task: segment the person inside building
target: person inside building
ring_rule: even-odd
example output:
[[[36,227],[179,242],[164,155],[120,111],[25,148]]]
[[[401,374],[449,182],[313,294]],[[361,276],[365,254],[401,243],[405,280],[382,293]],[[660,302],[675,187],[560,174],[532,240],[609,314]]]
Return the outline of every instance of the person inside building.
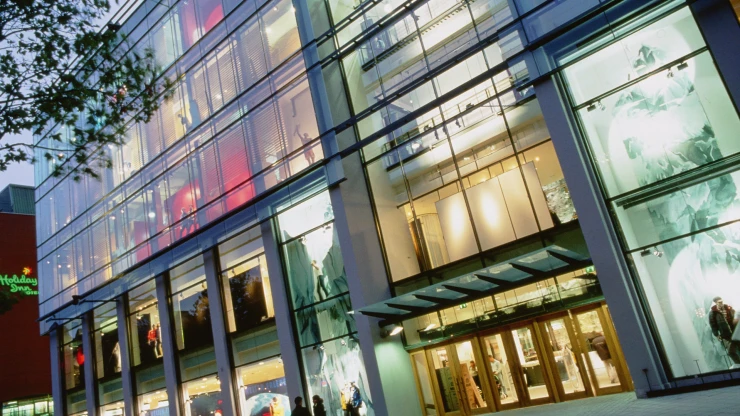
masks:
[[[724,347],[734,364],[740,364],[740,341],[733,340],[733,333],[737,325],[735,318],[735,311],[733,307],[724,303],[722,297],[718,296],[713,299],[714,304],[712,307],[708,316],[712,333]]]
[[[604,335],[600,333],[590,341],[592,345],[597,354],[604,364],[611,383],[616,385],[618,382],[618,378],[615,367],[612,362],[612,358]]]
[[[501,399],[507,398],[506,388],[502,381],[502,376],[503,364],[497,359],[493,355],[489,355],[489,361],[493,375],[495,384],[498,391]]]
[[[311,416],[310,411],[309,413],[308,409],[303,406],[303,398],[300,396],[298,396],[294,399],[295,407],[292,412],[292,416]]]

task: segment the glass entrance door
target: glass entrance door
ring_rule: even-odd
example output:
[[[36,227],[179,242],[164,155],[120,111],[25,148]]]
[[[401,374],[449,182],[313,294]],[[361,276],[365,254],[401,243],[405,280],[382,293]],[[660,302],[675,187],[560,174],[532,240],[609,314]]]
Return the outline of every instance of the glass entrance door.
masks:
[[[619,392],[623,390],[623,384],[626,380],[625,375],[621,369],[622,365],[616,342],[603,310],[601,308],[574,314],[575,321],[582,347],[582,355],[587,365],[597,395]]]
[[[509,331],[513,339],[514,351],[514,357],[521,371],[527,399],[526,405],[537,404],[542,404],[551,402],[552,393],[546,377],[546,368],[543,360],[546,359],[543,355],[532,325],[529,325]]]
[[[453,416],[462,415],[460,416],[476,415],[490,412],[488,395],[489,385],[485,368],[481,366],[482,356],[476,342],[468,340],[453,344],[435,347],[427,350],[427,356],[432,372],[432,379],[441,407],[441,414]]]
[[[580,350],[577,337],[570,318],[565,315],[561,317],[540,322],[540,330],[544,337],[545,348],[550,365],[552,376],[559,394],[564,400],[583,398],[587,396],[591,391],[582,359],[579,354]]]
[[[485,353],[484,359],[488,360],[489,379],[493,388],[494,399],[498,401],[499,409],[508,409],[520,407],[520,392],[521,379],[519,376],[520,372],[512,369],[514,352],[509,332],[504,332],[487,336],[481,337],[482,348]]]
[[[441,406],[439,410],[442,415],[458,416],[464,414],[460,397],[461,391],[459,380],[453,359],[453,354],[450,354],[447,346],[437,346],[426,350],[429,364],[432,375],[432,381]]]

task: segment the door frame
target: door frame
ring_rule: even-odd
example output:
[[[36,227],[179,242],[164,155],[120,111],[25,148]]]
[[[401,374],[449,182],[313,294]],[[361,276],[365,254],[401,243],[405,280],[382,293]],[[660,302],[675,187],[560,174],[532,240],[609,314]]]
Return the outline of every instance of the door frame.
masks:
[[[481,352],[486,351],[485,338],[497,335],[501,336],[502,346],[508,360],[507,364],[512,377],[513,385],[512,387],[516,392],[517,401],[513,403],[501,403],[498,392],[494,387],[494,383],[489,383],[492,397],[497,411],[509,410],[524,407],[523,404],[526,393],[522,391],[524,382],[518,359],[513,359],[516,355],[511,332],[507,330],[510,327],[506,326],[497,328],[493,331],[488,331],[477,334],[479,346]],[[493,373],[490,365],[486,362],[486,376],[489,381],[494,379]]]
[[[559,401],[575,400],[595,396],[592,387],[591,389],[590,374],[583,359],[579,336],[580,332],[575,330],[573,320],[567,311],[558,313],[535,319],[539,328],[542,340],[545,345],[545,349],[549,365],[549,372],[551,380],[557,390]],[[546,328],[547,322],[559,319],[563,319],[571,345],[571,349],[576,360],[576,364],[579,371],[584,387],[584,391],[571,393],[565,393],[562,381],[560,380],[559,371],[554,353],[550,345],[546,342],[549,338],[548,332]]]
[[[410,356],[416,354],[422,354],[426,365],[427,373],[430,377],[437,414],[441,416],[467,416],[550,403],[559,402],[628,391],[634,389],[623,353],[606,304],[602,301],[485,330],[414,350],[409,352]],[[612,361],[621,385],[600,388],[590,359],[586,358],[588,354],[588,345],[576,315],[596,311],[601,324],[609,350],[614,352]],[[545,326],[546,322],[556,319],[564,319],[578,368],[584,385],[585,392],[565,394],[555,359]],[[532,399],[525,381],[524,372],[514,340],[514,331],[527,327],[532,331],[534,346],[543,369],[548,398]],[[508,358],[509,369],[518,400],[514,403],[501,404],[500,398],[493,382],[493,375],[486,353],[485,337],[500,335],[503,348]],[[464,388],[460,383],[462,375],[456,345],[470,340],[478,370],[483,399],[487,407],[471,409]],[[445,348],[454,381],[453,386],[459,402],[459,411],[445,412],[442,395],[432,355],[433,351],[440,348]],[[421,393],[416,367],[414,367],[420,404],[424,413],[426,404]]]
[[[613,329],[610,317],[604,313],[604,308],[605,304],[600,302],[598,305],[588,305],[580,308],[576,308],[569,311],[572,315],[574,324],[578,334],[578,338],[583,354],[588,356],[588,342],[576,316],[592,312],[596,312],[609,350],[612,357],[612,361],[620,383],[618,386],[600,387],[597,380],[596,374],[590,359],[585,360],[593,388],[594,395],[598,396],[623,392],[632,390],[632,384],[628,373],[625,373],[624,357],[620,345],[615,344],[616,338],[616,333]]]
[[[435,404],[440,415],[459,416],[464,416],[477,415],[489,413],[496,411],[496,407],[491,405],[493,399],[487,371],[481,371],[480,363],[483,363],[481,350],[476,335],[471,335],[422,349],[427,363],[427,368],[433,385],[435,400]],[[470,342],[471,344],[481,386],[481,398],[486,403],[486,407],[476,408],[471,408],[469,402],[467,394],[464,388],[462,377],[461,365],[457,354],[456,345],[465,342]],[[445,410],[441,396],[441,387],[437,379],[432,355],[434,350],[444,348],[446,351],[448,359],[448,366],[451,370],[454,381],[453,386],[456,393],[459,405],[459,410],[449,412]]]

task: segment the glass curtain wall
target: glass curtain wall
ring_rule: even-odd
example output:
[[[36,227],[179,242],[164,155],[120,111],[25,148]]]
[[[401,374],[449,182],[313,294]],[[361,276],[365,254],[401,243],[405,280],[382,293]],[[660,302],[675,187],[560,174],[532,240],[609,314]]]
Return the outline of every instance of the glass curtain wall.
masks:
[[[281,407],[287,415],[290,411],[292,402],[287,394],[287,388],[275,323],[270,280],[259,225],[242,233],[219,245],[219,252],[227,328],[231,341],[233,358],[236,369],[239,415],[246,416],[270,412],[270,408]]]
[[[69,414],[73,414],[81,412],[86,414],[85,378],[84,374],[85,356],[83,349],[83,339],[81,323],[75,320],[61,326],[62,332],[62,344],[60,353],[63,365],[64,375],[63,381],[66,399],[66,409]]]
[[[521,103],[504,105],[495,97],[480,106],[473,105],[463,114],[437,128],[430,128],[368,163],[367,171],[392,277],[396,281],[517,240],[577,218],[537,100],[531,99]],[[486,88],[494,89],[488,81]]]
[[[80,283],[91,289],[197,230],[323,158],[311,95],[306,77],[294,13],[289,0],[274,1],[255,12],[254,6],[243,11],[252,17],[233,25],[234,32],[228,36],[222,23],[202,51],[194,47],[167,74],[180,80],[174,98],[163,105],[149,123],[130,126],[127,143],[121,148],[107,149],[114,161],[114,168],[104,172],[101,181],[86,177],[78,183],[67,177],[39,199],[40,222],[39,253],[48,280],[42,302],[61,292],[52,303],[42,305],[42,310],[51,310],[70,300]],[[203,24],[195,24],[188,34],[202,30]],[[219,17],[220,5],[209,15]]]
[[[221,402],[220,384],[218,380],[213,341],[212,324],[210,316],[209,297],[202,256],[199,255],[170,270],[171,300],[173,315],[175,344],[178,354],[182,393],[185,411],[190,415],[207,414],[220,410]]]
[[[328,190],[279,214],[277,218],[280,245],[287,276],[290,300],[309,397],[317,394],[323,398],[328,414],[338,414],[342,408],[342,400],[350,396],[355,390],[359,392],[366,414],[370,415],[374,413],[355,325],[347,282],[338,236],[334,226],[334,216]]]
[[[630,33],[639,22],[615,29],[607,38],[594,41],[605,46],[565,69],[562,74],[607,199],[620,232],[627,257],[640,284],[645,305],[651,312],[654,329],[662,345],[667,367],[675,378],[727,369],[740,363],[740,344],[732,338],[736,320],[733,307],[740,305],[740,281],[736,278],[740,260],[738,222],[740,211],[737,189],[740,173],[733,157],[740,149],[737,133],[740,128],[737,109],[731,102],[690,10],[683,8]]]

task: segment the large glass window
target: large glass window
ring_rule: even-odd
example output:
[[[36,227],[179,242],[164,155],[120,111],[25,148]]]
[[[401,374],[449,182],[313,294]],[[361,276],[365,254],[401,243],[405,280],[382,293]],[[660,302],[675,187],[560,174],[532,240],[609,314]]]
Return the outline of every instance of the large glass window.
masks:
[[[150,364],[156,362],[163,356],[161,330],[155,284],[154,279],[147,283],[134,289],[129,292],[129,319],[131,362],[133,367]]]
[[[610,197],[648,185],[731,155],[740,151],[740,143],[736,140],[736,133],[740,127],[736,110],[729,98],[708,52],[681,61],[633,84],[626,84],[631,79],[638,79],[704,46],[699,30],[688,9],[683,9],[603,49],[566,69],[564,74],[575,105],[586,103],[605,92],[618,88],[615,92],[577,111],[588,139],[594,161],[601,174],[602,181]]]
[[[110,302],[103,305],[94,310],[94,332],[93,336],[95,349],[96,367],[95,365],[97,379],[103,379],[120,374],[121,370],[121,356],[122,352],[119,345],[118,328],[118,322],[115,302]]]
[[[575,213],[561,170],[537,101],[533,100],[517,105],[502,105],[505,99],[485,98],[494,87],[489,83],[478,90],[470,90],[457,100],[463,103],[482,95],[486,105],[465,104],[461,116],[457,116],[440,128],[426,128],[415,137],[370,163],[367,170],[393,280],[399,280],[519,239],[574,219]],[[460,107],[447,102],[443,107]]]
[[[324,398],[328,414],[341,412],[340,398],[351,382],[355,382],[366,406],[372,405],[353,318],[342,254],[334,224],[334,216],[328,190],[279,214],[278,219],[278,229],[282,252],[288,276],[291,305],[295,316],[294,320],[299,342],[309,396],[316,394]]]
[[[165,382],[164,369],[163,364],[159,364],[144,370],[137,371],[135,375],[136,391],[138,395],[137,400],[138,414],[142,416],[164,416],[169,415],[169,402]]]
[[[738,172],[727,161],[740,150],[737,134],[740,126],[737,109],[730,100],[709,52],[703,51],[704,42],[689,9],[683,8],[606,46],[566,69],[563,73],[571,99],[608,199],[633,271],[639,278],[644,301],[651,312],[653,325],[667,359],[666,366],[675,378],[728,369],[740,363],[740,343],[732,336],[737,322],[734,309],[740,302],[736,268],[740,267],[738,221],[740,217],[740,202],[737,197]],[[611,35],[619,36],[627,30],[616,27]]]
[[[220,409],[220,385],[218,381],[209,304],[209,295],[205,279],[205,270],[202,256],[197,256],[174,268],[170,272],[175,343],[178,354],[182,392],[185,407],[191,415],[210,414]]]
[[[83,350],[83,338],[81,325],[78,320],[62,325],[63,339],[63,344],[60,351],[63,362],[64,374],[64,384],[65,390],[70,390],[78,388],[84,388],[85,382],[84,377],[85,353]]]

